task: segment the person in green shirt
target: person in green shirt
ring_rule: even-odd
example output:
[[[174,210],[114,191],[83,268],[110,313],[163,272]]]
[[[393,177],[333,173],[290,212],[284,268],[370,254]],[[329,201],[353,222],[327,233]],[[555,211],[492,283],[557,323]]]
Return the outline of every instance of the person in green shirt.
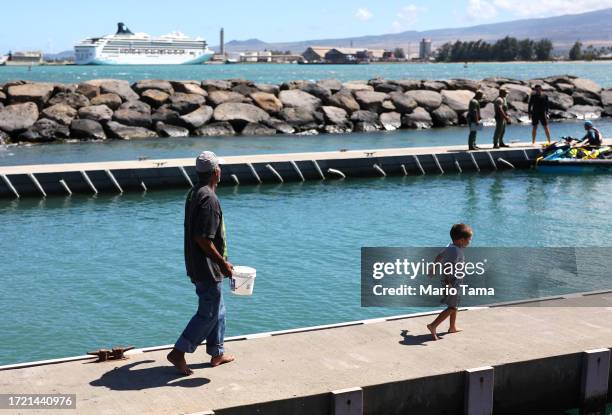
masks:
[[[483,96],[482,91],[477,91],[473,99],[469,103],[467,117],[467,121],[469,128],[470,134],[469,132],[468,144],[469,150],[475,150],[479,149],[476,145],[477,132],[481,127],[480,101],[482,100]]]
[[[498,98],[494,101],[494,105],[496,126],[493,138],[493,144],[494,148],[510,147],[502,141],[504,137],[507,123],[511,121],[507,114],[508,108],[507,99],[506,101],[507,91],[504,89],[500,89]]]

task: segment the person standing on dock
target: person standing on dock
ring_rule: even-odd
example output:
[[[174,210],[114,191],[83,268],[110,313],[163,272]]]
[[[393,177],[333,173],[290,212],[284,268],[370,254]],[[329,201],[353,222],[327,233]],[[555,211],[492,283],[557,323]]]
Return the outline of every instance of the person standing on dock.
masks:
[[[477,132],[481,129],[481,123],[480,102],[483,97],[482,91],[477,91],[473,99],[469,103],[468,109],[467,120],[469,128],[469,133],[468,146],[469,150],[475,150],[479,149],[476,145]]]
[[[537,131],[538,124],[542,124],[547,138],[547,143],[550,144],[551,140],[550,132],[548,123],[549,117],[549,101],[547,96],[542,91],[542,86],[538,84],[534,86],[534,91],[529,98],[528,107],[528,111],[529,117],[532,122],[532,145],[535,145],[536,141]]]
[[[461,223],[452,226],[450,233],[452,243],[447,246],[436,258],[435,262],[442,263],[445,269],[447,264],[452,264],[452,270],[457,269],[457,264],[465,262],[463,250],[471,243],[473,232],[468,225]],[[463,331],[456,326],[456,321],[460,296],[458,293],[445,295],[440,301],[448,307],[439,314],[433,322],[427,325],[427,328],[431,333],[433,340],[439,340],[437,333],[437,328],[446,318],[450,318],[450,321],[448,333],[457,333]],[[453,271],[452,275],[443,275],[442,280],[443,288],[447,289],[452,288],[458,291],[461,280]]]
[[[199,181],[188,193],[185,206],[184,239],[185,261],[187,274],[195,285],[196,293],[199,299],[197,311],[184,330],[167,358],[183,375],[189,375],[193,373],[186,363],[185,353],[192,353],[206,339],[206,351],[211,357],[210,365],[214,367],[233,361],[234,357],[224,353],[225,309],[222,293],[223,277],[231,277],[233,266],[227,260],[225,234],[222,210],[216,194],[216,189],[221,177],[221,170],[218,157],[213,153],[206,150],[196,158],[196,170]]]
[[[507,90],[503,89],[499,89],[499,94],[498,98],[494,101],[494,105],[495,117],[496,126],[493,138],[493,147],[495,148],[506,147],[510,147],[503,141],[505,133],[507,124],[511,120],[507,114],[508,109],[507,98]]]

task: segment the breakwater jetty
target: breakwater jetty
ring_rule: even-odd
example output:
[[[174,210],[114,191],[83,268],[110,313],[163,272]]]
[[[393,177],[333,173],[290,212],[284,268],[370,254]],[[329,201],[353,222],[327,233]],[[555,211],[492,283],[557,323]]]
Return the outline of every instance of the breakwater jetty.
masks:
[[[433,342],[426,326],[437,312],[398,316],[326,326],[226,338],[226,348],[237,356],[236,362],[213,369],[206,363],[209,359],[202,347],[189,360],[195,372],[191,377],[179,377],[164,358],[172,345],[138,349],[128,352],[129,360],[93,363],[92,355],[0,367],[0,392],[5,393],[75,393],[78,414],[123,414],[130,413],[239,415],[244,414],[293,415],[388,414],[476,414],[559,413],[571,408],[583,407],[586,413],[596,413],[612,394],[610,355],[612,341],[611,296],[607,292],[534,300],[530,304],[483,307],[460,310],[460,320],[465,332],[444,335],[442,340]],[[48,413],[48,409],[28,408],[27,413]]]
[[[376,79],[346,82],[330,79],[313,82],[299,80],[278,84],[261,84],[241,79],[192,81],[142,80],[131,84],[123,80],[107,79],[91,80],[76,84],[59,84],[16,81],[0,85],[0,142],[50,142],[70,139],[80,140],[131,139],[157,137],[303,134],[391,131],[402,128],[429,128],[465,124],[468,105],[476,90],[483,90],[482,119],[493,122],[493,103],[502,87],[508,91],[509,115],[514,123],[527,122],[527,102],[532,87],[539,83],[549,98],[552,120],[601,117],[612,115],[612,92],[587,79],[570,76],[556,76],[526,81],[506,78],[487,78],[480,81],[462,79],[442,80],[394,80]]]
[[[531,167],[541,149],[515,142],[510,148],[486,149],[471,152],[465,151],[465,146],[430,147],[340,151],[306,153],[268,154],[225,157],[222,164],[221,186],[227,186],[304,181],[309,180],[334,180],[355,177],[374,177],[420,175],[460,174],[469,172],[492,171]],[[100,192],[121,193],[129,191],[191,187],[197,178],[194,166],[194,158],[121,161],[57,164],[9,166],[0,166],[0,198],[12,198],[25,196],[70,195],[74,193],[94,194]]]

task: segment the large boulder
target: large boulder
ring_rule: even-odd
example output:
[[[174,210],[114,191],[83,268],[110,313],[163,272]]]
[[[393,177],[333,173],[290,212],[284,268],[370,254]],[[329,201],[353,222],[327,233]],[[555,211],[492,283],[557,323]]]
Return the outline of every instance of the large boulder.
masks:
[[[309,81],[303,80],[291,80],[293,81],[283,82],[280,86],[280,90],[286,90],[301,89],[309,83]]]
[[[342,89],[347,89],[351,91],[374,91],[374,88],[365,81],[350,81],[342,84]]]
[[[446,81],[447,89],[454,90],[468,90],[474,92],[480,89],[480,83],[476,81],[467,79],[450,79],[452,80]]]
[[[402,126],[409,128],[425,129],[433,127],[433,121],[431,116],[427,110],[421,107],[417,107],[413,112],[409,114],[405,114],[402,118]]]
[[[158,107],[164,104],[168,99],[170,95],[163,91],[155,89],[149,89],[144,91],[141,95],[141,100],[154,107]]]
[[[343,109],[350,113],[360,110],[360,106],[350,91],[346,89],[340,89],[337,93],[333,94],[327,102],[330,105],[338,107]]]
[[[280,101],[282,102],[284,107],[295,108],[304,108],[313,111],[320,107],[322,103],[320,99],[308,93],[301,90],[295,89],[290,90],[286,90],[280,91],[279,96]]]
[[[276,134],[276,129],[267,126],[259,123],[248,123],[243,129],[241,133],[242,135],[253,136],[268,136]]]
[[[324,88],[329,90],[333,93],[335,93],[342,89],[342,84],[339,80],[335,79],[324,79],[316,82],[317,84],[318,85]]]
[[[254,85],[248,84],[239,84],[237,85],[232,87],[232,91],[240,94],[244,96],[247,96],[252,93],[258,91],[258,90]]]
[[[232,125],[228,122],[218,122],[214,123],[208,124],[195,130],[194,134],[197,136],[207,137],[208,136],[231,136],[236,134],[236,133]]]
[[[118,109],[122,104],[123,101],[119,95],[112,93],[108,93],[106,94],[101,94],[94,97],[90,100],[91,105],[105,105],[111,109],[114,110]]]
[[[420,89],[421,87],[422,82],[419,80],[408,79],[405,79],[401,80],[395,80],[389,81],[392,83],[401,87],[403,91],[406,91]]]
[[[230,81],[222,80],[205,80],[201,82],[201,87],[209,93],[212,91],[217,90],[229,90],[232,88],[232,84]]]
[[[189,130],[186,128],[174,125],[168,124],[158,121],[155,125],[156,131],[160,137],[185,137],[189,136]]]
[[[607,89],[601,92],[601,101],[604,106],[612,106],[612,89]]]
[[[70,135],[75,138],[82,139],[94,139],[101,140],[106,139],[106,135],[102,126],[98,121],[87,119],[76,119],[71,122],[70,128]]]
[[[515,110],[521,113],[527,114],[528,112],[528,104],[524,102],[520,101],[513,101],[508,104],[510,108]]]
[[[68,105],[62,104],[56,104],[46,108],[42,111],[42,115],[47,118],[59,123],[63,125],[69,125],[72,121],[77,115],[77,110]]]
[[[70,137],[70,132],[67,126],[58,123],[50,119],[42,118],[24,132],[19,135],[19,140],[34,142],[50,142],[59,139],[64,139]]]
[[[210,92],[208,96],[208,102],[216,106],[228,102],[240,103],[246,101],[246,97],[238,92],[230,91],[219,90],[215,90]]]
[[[140,111],[136,109],[121,108],[113,113],[113,119],[119,123],[127,126],[144,127],[148,127],[152,125],[152,120],[150,112]]]
[[[271,128],[273,128],[278,132],[284,134],[292,134],[295,132],[295,128],[288,123],[284,121],[277,118],[271,118],[265,121],[264,120],[264,124]]]
[[[144,91],[154,89],[152,90],[157,90],[162,91],[170,95],[174,93],[174,90],[170,82],[165,80],[151,79],[144,79],[146,80],[141,80],[137,82],[133,85],[133,89],[138,93],[142,94]]]
[[[548,98],[551,109],[556,109],[565,111],[574,105],[574,99],[570,95],[560,92],[551,92],[547,93]]]
[[[338,107],[330,106],[323,106],[321,109],[325,118],[327,124],[337,125],[343,127],[348,126],[349,122],[347,116],[347,112],[343,109]]]
[[[400,92],[391,92],[389,96],[393,104],[397,110],[401,113],[408,113],[413,111],[418,105],[415,99]]]
[[[400,128],[402,124],[401,118],[401,114],[397,112],[387,112],[380,115],[380,123],[384,129],[388,131],[392,131],[396,130]]]
[[[0,85],[0,103],[2,103],[6,102],[7,98],[6,94],[2,91],[2,87]]]
[[[94,106],[82,107],[78,111],[79,118],[84,119],[88,119],[100,122],[103,121],[108,121],[112,119],[113,112],[108,106],[104,105],[92,105]]]
[[[433,110],[439,107],[442,103],[442,95],[436,91],[424,90],[413,90],[405,92],[405,95],[415,100],[420,107],[425,108],[429,110]]]
[[[16,104],[6,106],[0,109],[0,130],[2,130],[9,133],[22,131],[27,129],[33,125],[37,121],[39,114],[36,104],[29,102],[28,103]]]
[[[380,112],[382,108],[382,103],[389,97],[386,93],[371,91],[360,90],[362,91],[354,91],[355,98],[360,105],[360,108],[363,109],[376,112]]]
[[[279,86],[274,84],[256,83],[254,86],[258,91],[267,93],[272,94],[276,96],[280,92],[280,88]]]
[[[76,109],[90,105],[89,99],[84,95],[80,93],[74,92],[60,92],[52,97],[48,102],[48,105],[64,104]]]
[[[259,123],[270,118],[270,115],[262,109],[251,104],[227,102],[219,105],[214,110],[213,116],[216,121],[226,121],[231,123],[234,129],[241,130],[247,123]]]
[[[101,93],[113,93],[119,96],[123,101],[138,100],[139,98],[138,94],[131,89],[129,82],[124,80],[108,79],[98,79],[94,80],[86,81],[82,84],[86,84],[96,86],[100,88]]]
[[[32,102],[38,105],[39,109],[43,107],[45,103],[49,100],[54,90],[54,84],[38,83],[30,83],[26,84],[8,86],[7,93],[8,97],[11,104]]]
[[[180,113],[183,114],[191,112],[195,110],[204,104],[206,99],[202,95],[194,94],[178,93],[174,93],[169,97],[170,102],[169,104],[170,108],[175,110]]]
[[[100,94],[100,90],[99,86],[95,85],[87,84],[79,84],[77,87],[76,92],[77,92],[85,96],[89,99],[91,99],[99,95]]]
[[[502,85],[502,88],[508,92],[507,99],[509,101],[519,101],[524,102],[528,101],[528,99],[532,91],[528,86],[514,84],[508,83]]]
[[[570,81],[574,86],[576,91],[589,93],[598,95],[601,92],[602,88],[600,85],[593,81],[587,79],[581,78],[577,78]]]
[[[496,88],[484,85],[480,90],[483,94],[483,98],[482,99],[485,103],[492,102],[499,97],[499,90]]]
[[[264,92],[255,92],[250,94],[250,98],[252,99],[254,103],[265,111],[271,114],[275,114],[280,112],[282,110],[283,106],[282,102],[273,94]]]
[[[126,140],[134,138],[136,139],[141,138],[148,138],[157,137],[157,133],[146,128],[135,126],[129,126],[113,121],[109,121],[106,126],[109,136],[113,138]]]
[[[379,92],[385,93],[398,92],[403,92],[403,88],[400,86],[389,81],[383,81],[381,82],[376,82],[372,83],[373,88],[374,86],[374,91]]]
[[[205,97],[209,94],[201,87],[199,82],[195,81],[170,81],[176,93],[177,92],[201,95]]]
[[[431,117],[435,126],[442,127],[450,126],[458,124],[459,118],[457,112],[449,106],[445,104],[443,104],[431,113]],[[457,91],[447,91],[450,92],[459,92]],[[447,92],[446,90],[442,93]]]
[[[323,86],[317,83],[308,83],[301,88],[301,90],[314,96],[324,101],[325,101],[331,97],[332,93],[330,89]]]
[[[360,110],[351,114],[350,120],[354,122],[354,123],[363,122],[374,124],[378,124],[379,120],[378,114],[374,112],[366,110]]]
[[[151,107],[150,105],[146,103],[141,101],[136,100],[134,101],[129,101],[122,104],[119,108],[119,110],[130,110],[150,115],[151,111]]]
[[[176,111],[173,110],[165,106],[163,106],[158,109],[152,114],[152,122],[156,123],[156,122],[160,121],[169,124],[176,124],[180,123],[180,114]]]
[[[573,100],[576,105],[582,105],[599,106],[602,104],[599,95],[588,92],[580,91],[575,91],[572,95]]]
[[[446,83],[439,81],[423,81],[421,87],[422,89],[427,90],[438,92],[442,90],[447,88],[447,87]]]
[[[203,106],[190,113],[187,114],[180,117],[181,124],[191,129],[195,129],[200,127],[205,124],[211,119],[213,115],[213,111],[212,107],[208,106]]]
[[[560,92],[566,93],[566,94],[570,95],[574,92],[575,88],[573,84],[569,83],[569,84],[564,83],[560,83],[555,85],[557,90]]]
[[[575,105],[567,110],[567,112],[576,116],[576,118],[583,119],[593,119],[601,117],[601,116],[604,111],[603,107],[597,106],[579,105]]]
[[[480,113],[481,117],[481,121],[490,124],[494,122],[495,116],[495,110],[494,105],[492,102],[488,102],[483,108],[482,107]]]
[[[468,111],[469,103],[474,96],[474,92],[467,90],[445,90],[441,92],[443,99],[443,103],[452,109],[456,112]]]
[[[315,112],[307,108],[283,108],[280,114],[281,118],[289,124],[293,126],[302,126],[314,123],[316,122]]]

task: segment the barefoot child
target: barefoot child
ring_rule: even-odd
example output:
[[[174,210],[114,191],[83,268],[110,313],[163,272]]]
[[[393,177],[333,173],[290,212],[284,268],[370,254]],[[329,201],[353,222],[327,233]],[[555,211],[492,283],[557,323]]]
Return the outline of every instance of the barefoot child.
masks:
[[[450,232],[452,243],[441,252],[435,260],[443,264],[453,263],[453,270],[456,264],[464,262],[464,258],[463,249],[467,247],[470,243],[473,235],[472,229],[467,225],[462,223],[453,225]],[[459,294],[452,295],[445,295],[440,302],[444,304],[448,307],[439,314],[433,322],[427,326],[432,335],[433,340],[439,340],[436,329],[446,318],[450,317],[449,333],[456,333],[462,331],[456,325],[457,310],[459,302]],[[442,275],[443,286],[450,287],[459,288],[460,279],[453,275]]]

